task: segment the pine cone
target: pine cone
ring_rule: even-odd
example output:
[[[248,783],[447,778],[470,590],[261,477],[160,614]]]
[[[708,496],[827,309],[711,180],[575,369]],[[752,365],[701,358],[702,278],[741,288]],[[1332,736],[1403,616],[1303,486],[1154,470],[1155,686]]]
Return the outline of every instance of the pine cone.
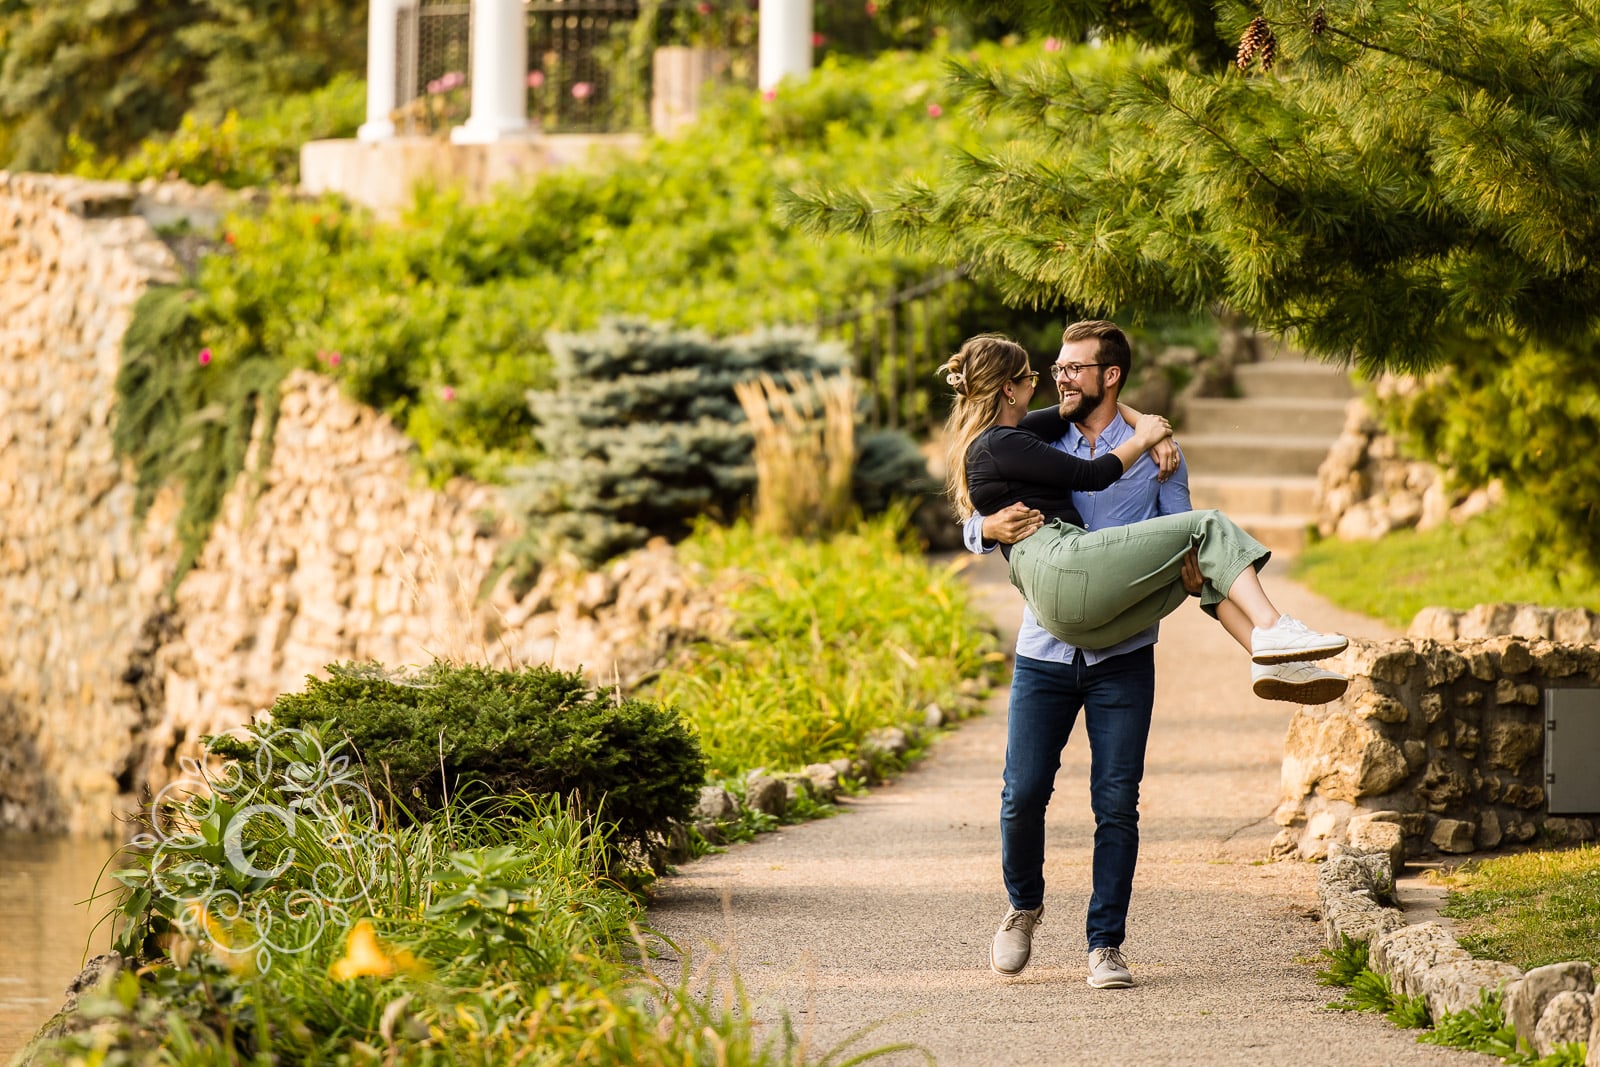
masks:
[[[1262,43],[1259,52],[1261,63],[1262,71],[1266,72],[1271,70],[1277,58],[1278,41],[1274,33],[1269,28],[1266,38]]]
[[[1324,8],[1320,5],[1312,17],[1311,26],[1311,31],[1316,37],[1321,35],[1328,29],[1328,20]]]
[[[1248,26],[1240,41],[1237,55],[1236,64],[1239,70],[1245,71],[1265,43],[1272,38],[1272,33],[1264,16],[1257,16]]]

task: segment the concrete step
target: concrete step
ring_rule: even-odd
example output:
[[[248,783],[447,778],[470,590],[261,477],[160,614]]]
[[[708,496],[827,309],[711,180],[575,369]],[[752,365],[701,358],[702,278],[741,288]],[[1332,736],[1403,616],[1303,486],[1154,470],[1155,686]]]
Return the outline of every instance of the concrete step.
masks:
[[[1334,365],[1311,362],[1287,361],[1272,361],[1237,365],[1234,369],[1235,380],[1242,396],[1250,398],[1348,399],[1356,395],[1348,370]]]
[[[1190,400],[1186,403],[1182,432],[1187,433],[1213,434],[1217,433],[1282,434],[1302,436],[1326,436],[1330,444],[1342,432],[1345,422],[1345,401],[1337,399],[1306,399],[1282,397],[1263,397],[1250,399],[1204,398]]]
[[[1273,477],[1195,473],[1191,467],[1190,482],[1191,502],[1196,509],[1219,509],[1231,516],[1239,514],[1300,517],[1302,522],[1310,521],[1315,512],[1316,478],[1295,476]]]
[[[1332,443],[1330,438],[1313,436],[1222,434],[1184,434],[1177,437],[1193,476],[1249,475],[1258,477],[1285,476],[1314,477],[1321,463],[1329,453]]]
[[[1309,520],[1300,516],[1242,515],[1229,515],[1241,527],[1274,553],[1276,559],[1297,555],[1304,548],[1307,541],[1307,528]]]

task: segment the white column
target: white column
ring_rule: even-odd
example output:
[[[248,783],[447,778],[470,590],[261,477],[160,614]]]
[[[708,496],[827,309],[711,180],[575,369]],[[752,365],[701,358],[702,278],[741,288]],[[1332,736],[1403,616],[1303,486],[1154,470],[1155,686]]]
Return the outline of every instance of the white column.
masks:
[[[773,88],[785,77],[807,78],[812,68],[812,36],[814,29],[812,0],[762,0],[759,11],[758,86],[763,90]]]
[[[458,144],[481,144],[525,137],[529,132],[527,117],[527,46],[523,0],[474,0],[472,7],[471,44],[471,112],[466,124],[451,130],[451,141]]]
[[[391,115],[397,105],[396,95],[398,34],[397,27],[399,0],[370,0],[369,9],[366,122],[359,128],[357,135],[360,141],[375,142],[393,138],[396,132]]]

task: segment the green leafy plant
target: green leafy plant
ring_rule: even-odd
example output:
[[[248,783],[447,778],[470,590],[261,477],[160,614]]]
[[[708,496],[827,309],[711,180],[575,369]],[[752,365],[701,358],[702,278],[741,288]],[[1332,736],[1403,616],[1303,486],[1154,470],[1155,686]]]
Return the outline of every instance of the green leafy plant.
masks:
[[[697,645],[651,683],[649,694],[680,709],[697,732],[712,768],[730,778],[758,765],[780,770],[857,754],[861,742],[872,728],[919,723],[929,702],[954,711],[969,707],[973,698],[962,686],[977,683],[1004,660],[995,639],[973,615],[965,586],[954,569],[932,568],[906,537],[903,512],[891,511],[856,530],[817,541],[793,542],[756,534],[746,522],[725,528],[703,525],[679,551],[705,568],[710,580],[732,583],[726,598],[735,629],[730,641]]]
[[[1448,1013],[1435,1022],[1434,1029],[1417,1037],[1419,1042],[1472,1050],[1508,1059],[1518,1054],[1518,1037],[1504,1017],[1500,992],[1482,989],[1477,1004],[1460,1012]]]
[[[1330,1008],[1342,1011],[1365,1011],[1380,1014],[1387,1014],[1396,1008],[1397,1002],[1390,985],[1388,978],[1365,968],[1351,980],[1344,997],[1329,1004]]]
[[[1390,1023],[1405,1029],[1425,1029],[1431,1025],[1431,1015],[1426,998],[1419,995],[1395,994],[1391,1007],[1383,1013]]]
[[[644,845],[666,833],[670,822],[684,819],[695,802],[707,768],[700,746],[672,708],[590,687],[579,674],[538,666],[512,671],[435,663],[411,677],[392,675],[372,666],[347,665],[330,668],[329,679],[310,678],[303,692],[281,695],[270,710],[273,724],[289,728],[314,726],[349,740],[354,751],[393,795],[422,815],[439,810],[451,794],[487,804],[527,794],[575,798],[589,813],[602,815],[622,840]]]
[[[1335,947],[1323,946],[1320,950],[1321,956],[1328,962],[1317,974],[1318,983],[1325,986],[1350,987],[1358,976],[1368,970],[1370,947],[1368,941],[1352,939],[1349,935],[1341,933],[1339,945]]]

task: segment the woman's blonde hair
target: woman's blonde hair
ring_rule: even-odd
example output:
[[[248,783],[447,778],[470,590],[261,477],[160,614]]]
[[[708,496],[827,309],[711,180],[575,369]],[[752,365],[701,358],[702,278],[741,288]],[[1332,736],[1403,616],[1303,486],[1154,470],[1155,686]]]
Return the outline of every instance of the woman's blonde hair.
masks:
[[[1031,373],[1029,354],[1022,346],[1004,336],[987,334],[969,338],[941,368],[955,392],[954,403],[946,425],[947,456],[946,471],[947,495],[963,521],[975,511],[969,492],[966,465],[967,453],[976,439],[996,422],[1004,402],[1003,385]]]

